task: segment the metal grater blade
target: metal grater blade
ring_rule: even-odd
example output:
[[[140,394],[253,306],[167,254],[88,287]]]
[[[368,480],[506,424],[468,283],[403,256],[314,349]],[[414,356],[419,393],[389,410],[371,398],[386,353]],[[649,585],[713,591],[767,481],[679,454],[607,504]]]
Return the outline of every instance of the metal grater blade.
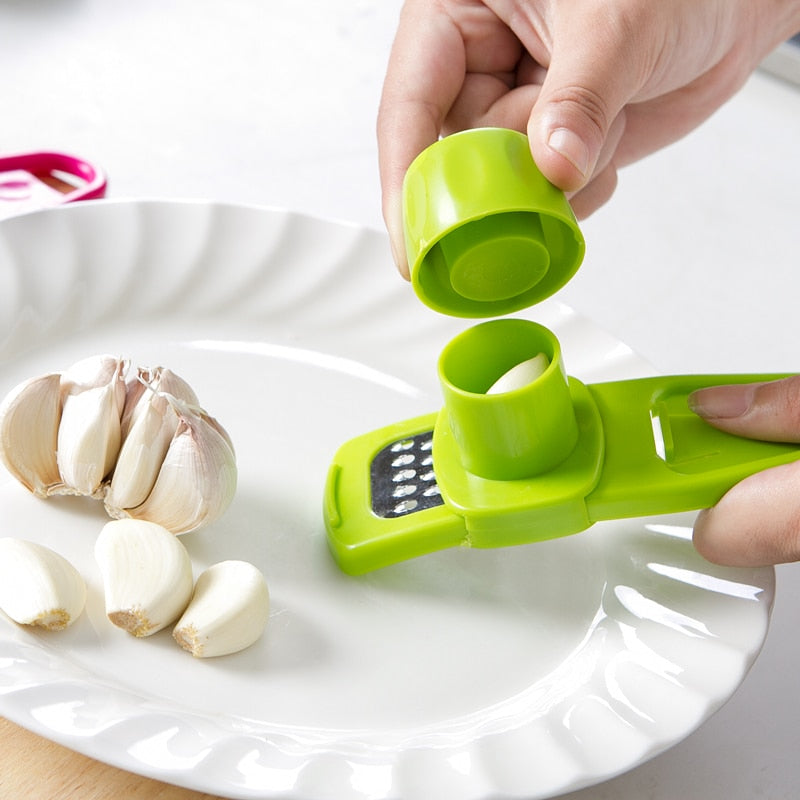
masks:
[[[433,470],[432,445],[433,431],[427,431],[389,443],[378,452],[370,465],[371,503],[373,513],[382,518],[395,518],[442,505],[443,501]]]

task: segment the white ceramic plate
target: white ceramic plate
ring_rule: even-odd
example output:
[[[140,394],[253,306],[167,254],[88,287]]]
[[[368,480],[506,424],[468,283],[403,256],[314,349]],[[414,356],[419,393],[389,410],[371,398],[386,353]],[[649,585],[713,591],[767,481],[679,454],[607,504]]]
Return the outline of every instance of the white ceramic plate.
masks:
[[[140,365],[167,364],[192,383],[205,407],[226,425],[238,449],[241,485],[229,511],[214,527],[183,537],[198,571],[219,559],[244,557],[264,569],[274,601],[266,635],[247,652],[214,660],[195,660],[174,645],[168,631],[137,641],[106,622],[92,547],[105,516],[92,500],[36,500],[4,473],[0,479],[2,534],[36,539],[75,562],[89,584],[88,610],[72,628],[56,635],[23,630],[0,614],[0,713],[48,738],[128,770],[228,797],[331,798],[335,800],[544,797],[593,783],[633,767],[688,735],[732,695],[751,665],[765,638],[774,591],[773,569],[724,569],[707,564],[691,549],[689,516],[601,524],[578,536],[501,551],[450,550],[358,578],[342,575],[328,554],[320,512],[325,473],[338,444],[364,431],[439,408],[434,364],[444,343],[469,323],[444,318],[423,307],[390,266],[386,238],[379,233],[272,210],[193,203],[85,203],[8,220],[0,226],[0,393],[24,379],[98,352],[121,353]],[[569,372],[587,382],[640,375],[648,371],[629,349],[551,301],[529,313],[560,336]]]

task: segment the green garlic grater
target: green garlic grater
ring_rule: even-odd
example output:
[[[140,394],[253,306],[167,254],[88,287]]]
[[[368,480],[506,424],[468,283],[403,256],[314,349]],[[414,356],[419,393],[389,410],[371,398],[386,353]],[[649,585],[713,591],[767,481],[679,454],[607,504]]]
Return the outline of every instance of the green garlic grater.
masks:
[[[689,393],[706,386],[778,379],[783,375],[719,375],[659,377],[586,385],[566,373],[559,342],[551,331],[531,321],[507,318],[481,323],[456,336],[441,352],[437,371],[445,402],[441,411],[385,427],[346,442],[335,455],[325,486],[324,515],[330,549],[343,572],[359,574],[451,546],[504,547],[577,533],[602,520],[694,510],[715,504],[729,488],[747,475],[800,457],[797,445],[749,440],[716,430],[689,410]],[[500,129],[480,129],[445,138],[424,152],[409,170],[404,188],[406,240],[414,289],[432,308],[463,316],[490,316],[508,313],[549,296],[576,272],[584,252],[583,238],[564,198],[535,168],[524,135]],[[547,365],[533,381],[497,394],[488,390],[508,371],[536,356]]]

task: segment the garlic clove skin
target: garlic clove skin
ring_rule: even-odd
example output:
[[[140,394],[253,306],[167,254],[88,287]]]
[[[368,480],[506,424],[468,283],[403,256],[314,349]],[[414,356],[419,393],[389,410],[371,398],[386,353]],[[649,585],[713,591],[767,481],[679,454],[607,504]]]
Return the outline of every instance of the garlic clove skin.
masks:
[[[229,438],[216,421],[201,412],[197,413],[181,405],[177,429],[165,456],[152,491],[142,505],[124,511],[129,517],[156,522],[176,534],[185,533],[210,523],[220,517],[228,507],[235,493],[237,482],[237,471],[235,457]]]
[[[263,574],[253,565],[245,561],[229,560],[212,565],[199,576],[190,603],[173,631],[173,636],[178,644],[197,658],[206,658],[230,654],[245,649],[260,638],[268,621],[270,604],[269,591]]]
[[[121,375],[119,367],[122,363],[127,369],[127,362],[120,358],[109,354],[100,354],[84,358],[74,363],[62,372],[62,386],[65,392],[71,389],[84,390],[110,383]]]
[[[62,484],[56,457],[58,431],[61,414],[60,377],[59,373],[52,373],[25,381],[10,391],[0,404],[0,458],[11,474],[29,490],[38,496],[45,497],[58,491]]]
[[[62,493],[92,496],[98,496],[103,480],[112,469],[116,461],[121,441],[121,419],[125,398],[124,374],[127,368],[127,361],[111,356],[96,356],[77,363],[61,375],[61,383],[63,402],[57,442],[57,463],[65,487]]]
[[[159,397],[165,406],[170,398],[176,399],[193,407],[199,407],[199,400],[191,386],[170,369],[159,366],[136,369],[136,374],[126,383],[126,395],[121,424],[123,440],[127,437],[132,426],[140,414],[147,410],[153,399]]]
[[[487,390],[486,394],[497,394],[512,391],[523,387],[531,383],[542,375],[548,369],[550,362],[546,355],[541,353],[514,366],[505,373]]]
[[[111,479],[104,496],[104,503],[110,516],[117,518],[125,516],[122,508],[139,506],[147,497],[152,489],[177,426],[177,418],[172,413],[172,419],[153,403],[148,409],[139,415],[128,436],[123,442]]]
[[[184,611],[191,597],[193,586],[192,566],[189,555],[181,542],[165,528],[152,522],[141,520],[123,519],[109,522],[104,526],[95,544],[95,556],[103,579],[106,613],[112,623],[136,637],[149,636],[174,622]]]
[[[139,369],[136,378],[128,382],[125,405],[121,420],[122,442],[110,482],[103,499],[110,517],[119,518],[126,516],[124,509],[137,507],[145,501],[152,490],[171,442],[177,430],[179,418],[174,406],[176,401],[196,405],[198,401],[194,392],[186,382],[170,370],[158,367],[152,369]]]
[[[84,580],[72,564],[56,552],[35,542],[8,537],[0,539],[0,607],[11,619],[20,624],[40,627],[52,631],[62,630],[72,624],[82,614],[86,599],[86,586]]]

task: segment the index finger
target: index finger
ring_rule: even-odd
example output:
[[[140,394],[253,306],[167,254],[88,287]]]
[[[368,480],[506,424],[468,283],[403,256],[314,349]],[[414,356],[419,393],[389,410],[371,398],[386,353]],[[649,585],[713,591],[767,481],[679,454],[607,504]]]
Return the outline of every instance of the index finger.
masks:
[[[466,67],[465,48],[461,33],[452,19],[433,4],[426,2],[408,2],[403,9],[390,57],[378,112],[377,131],[383,214],[391,242],[393,255],[401,274],[409,278],[403,233],[402,208],[402,187],[405,174],[412,161],[428,146],[437,141],[446,115],[458,95],[464,79]]]

